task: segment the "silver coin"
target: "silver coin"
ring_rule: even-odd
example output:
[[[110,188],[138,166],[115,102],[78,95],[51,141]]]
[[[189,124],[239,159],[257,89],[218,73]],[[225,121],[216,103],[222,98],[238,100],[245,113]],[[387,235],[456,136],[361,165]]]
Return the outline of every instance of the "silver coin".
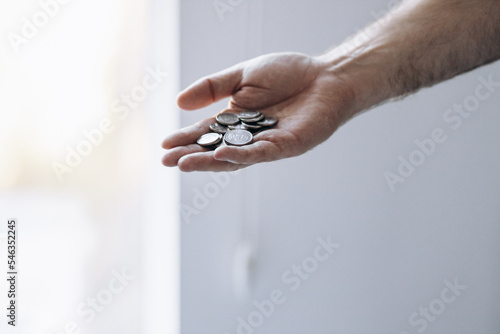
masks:
[[[245,122],[246,123],[255,123],[264,119],[265,116],[262,114],[260,114],[260,115],[253,118],[246,118],[241,120]]]
[[[238,123],[239,121],[239,119],[237,115],[233,113],[225,112],[226,113],[221,113],[216,116],[216,119],[218,123],[225,125],[233,125]]]
[[[248,111],[243,111],[237,114],[238,116],[241,120],[250,119],[258,117],[260,117],[261,113],[259,111],[247,110]]]
[[[224,136],[224,140],[228,145],[241,146],[246,145],[252,142],[253,138],[253,137],[252,133],[246,130],[229,130]]]
[[[228,130],[227,127],[217,122],[210,125],[210,129],[214,132],[222,134],[225,134],[227,131]]]
[[[260,125],[257,124],[259,123],[248,124],[243,121],[242,120],[242,124],[248,129],[253,130],[257,130],[261,128],[263,127]]]
[[[197,144],[198,144],[201,146],[209,146],[214,145],[220,142],[222,138],[222,134],[211,132],[213,133],[208,133],[203,135],[197,140]]]
[[[262,126],[267,127],[275,126],[277,124],[278,120],[276,117],[266,117],[265,119],[258,122],[257,123],[257,124]]]
[[[226,127],[230,130],[247,130],[249,127],[247,125],[240,123],[233,125],[229,125]]]

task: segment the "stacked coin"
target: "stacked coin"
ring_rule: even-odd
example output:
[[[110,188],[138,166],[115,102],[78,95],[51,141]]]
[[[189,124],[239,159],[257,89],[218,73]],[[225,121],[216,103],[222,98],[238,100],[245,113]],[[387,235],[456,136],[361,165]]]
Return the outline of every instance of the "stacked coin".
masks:
[[[222,112],[216,116],[216,122],[210,125],[210,129],[212,132],[202,135],[197,141],[198,144],[205,147],[216,147],[217,145],[222,143],[227,145],[242,146],[252,143],[254,133],[266,130],[276,125],[278,121],[278,119],[274,117],[265,117],[260,111],[248,110],[237,113],[227,112]]]

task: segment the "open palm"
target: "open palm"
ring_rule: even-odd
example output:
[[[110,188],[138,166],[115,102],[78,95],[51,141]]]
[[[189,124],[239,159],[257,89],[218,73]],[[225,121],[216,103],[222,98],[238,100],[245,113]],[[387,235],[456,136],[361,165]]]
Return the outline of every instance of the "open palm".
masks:
[[[326,70],[324,65],[314,58],[294,53],[282,53],[262,56],[236,65],[223,71],[199,80],[182,92],[178,98],[178,104],[182,109],[191,110],[202,108],[221,99],[231,96],[230,107],[238,111],[245,110],[260,110],[264,115],[277,117],[279,121],[275,128],[255,134],[253,144],[241,147],[229,146],[222,146],[213,151],[207,150],[194,142],[203,134],[209,132],[209,125],[215,121],[213,117],[177,131],[167,137],[162,146],[167,150],[162,163],[167,166],[178,166],[183,171],[224,171],[240,169],[256,163],[271,161],[300,155],[327,139],[337,128],[351,117],[352,94],[342,80]]]

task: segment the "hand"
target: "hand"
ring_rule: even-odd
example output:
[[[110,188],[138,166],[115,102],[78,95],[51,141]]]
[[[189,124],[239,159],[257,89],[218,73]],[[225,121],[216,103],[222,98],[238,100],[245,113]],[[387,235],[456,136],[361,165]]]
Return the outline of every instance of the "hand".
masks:
[[[209,118],[175,132],[165,139],[162,146],[168,150],[163,159],[164,166],[179,166],[181,171],[228,171],[240,169],[254,164],[292,157],[302,154],[329,138],[338,127],[352,117],[353,94],[351,89],[338,77],[328,70],[326,65],[317,59],[303,55],[291,53],[281,53],[262,56],[236,65],[223,71],[199,80],[179,94],[177,102],[180,108],[187,110],[199,109],[226,97],[231,96],[229,107],[238,111],[252,109],[261,111],[264,115],[277,117],[279,121],[275,127],[257,134],[252,144],[240,147],[232,146],[220,147],[211,152],[195,143],[202,134],[209,132],[209,125],[214,122],[214,118]]]

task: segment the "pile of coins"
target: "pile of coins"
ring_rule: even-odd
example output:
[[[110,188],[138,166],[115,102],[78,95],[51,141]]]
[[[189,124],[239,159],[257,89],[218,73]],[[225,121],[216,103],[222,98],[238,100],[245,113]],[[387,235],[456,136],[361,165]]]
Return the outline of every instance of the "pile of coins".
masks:
[[[278,119],[274,117],[266,117],[258,111],[248,110],[237,113],[223,112],[216,116],[216,122],[210,125],[210,129],[212,132],[204,134],[196,142],[201,146],[209,148],[211,147],[215,148],[219,144],[238,146],[243,146],[252,143],[253,139],[253,134],[270,128],[276,125],[278,121]]]

